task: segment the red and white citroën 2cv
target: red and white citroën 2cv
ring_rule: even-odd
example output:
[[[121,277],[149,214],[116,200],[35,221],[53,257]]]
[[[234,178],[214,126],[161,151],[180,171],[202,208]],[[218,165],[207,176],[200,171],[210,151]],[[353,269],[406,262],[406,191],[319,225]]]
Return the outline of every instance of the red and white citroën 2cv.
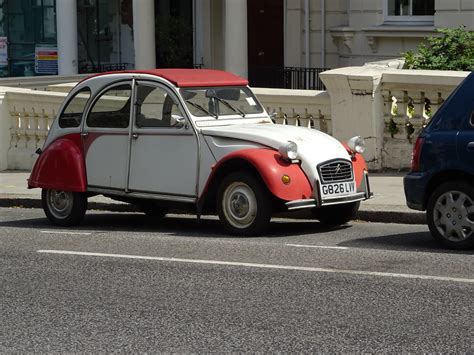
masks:
[[[215,70],[173,69],[109,73],[93,76],[75,86],[60,109],[28,181],[29,188],[42,188],[42,204],[47,217],[55,225],[68,226],[80,223],[85,215],[88,197],[99,194],[134,204],[147,215],[164,216],[170,208],[190,209],[198,213],[216,213],[229,234],[254,235],[264,232],[274,212],[310,209],[315,219],[328,224],[342,224],[353,218],[361,201],[371,197],[366,164],[361,154],[364,149],[363,139],[355,137],[345,144],[315,129],[275,124],[248,86],[248,81],[230,73]]]

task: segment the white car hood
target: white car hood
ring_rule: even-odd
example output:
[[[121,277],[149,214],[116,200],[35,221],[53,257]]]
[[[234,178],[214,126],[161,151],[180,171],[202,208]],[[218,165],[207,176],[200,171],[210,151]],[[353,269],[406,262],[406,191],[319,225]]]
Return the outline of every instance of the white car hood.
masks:
[[[347,151],[340,142],[331,136],[317,130],[308,128],[267,123],[269,124],[248,124],[211,127],[201,128],[202,134],[208,136],[237,139],[256,143],[276,149],[290,141],[295,142],[298,146],[299,157],[303,163],[316,164],[332,159],[341,158],[351,160]]]

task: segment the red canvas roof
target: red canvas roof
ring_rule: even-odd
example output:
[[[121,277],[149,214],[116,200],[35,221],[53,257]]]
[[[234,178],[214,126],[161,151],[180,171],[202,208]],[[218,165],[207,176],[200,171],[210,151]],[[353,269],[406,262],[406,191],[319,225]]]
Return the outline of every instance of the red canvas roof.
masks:
[[[134,73],[154,75],[161,77],[171,82],[178,87],[223,86],[243,86],[248,85],[248,80],[231,73],[219,70],[205,69],[153,69],[151,70],[131,70],[119,72],[110,72],[96,75],[96,76],[117,73]]]

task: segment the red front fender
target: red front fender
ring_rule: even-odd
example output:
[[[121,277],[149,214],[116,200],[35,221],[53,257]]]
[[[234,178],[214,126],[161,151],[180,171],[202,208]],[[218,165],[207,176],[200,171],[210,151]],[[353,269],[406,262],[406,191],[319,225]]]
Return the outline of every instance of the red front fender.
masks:
[[[311,198],[312,194],[312,188],[310,183],[299,164],[294,163],[290,163],[284,160],[277,151],[265,148],[249,149],[239,150],[229,154],[219,161],[213,169],[213,173],[209,180],[210,181],[215,173],[227,162],[234,159],[241,159],[250,163],[257,171],[271,193],[282,200],[288,201],[302,199]],[[289,184],[283,184],[282,177],[287,174],[291,180]]]
[[[34,188],[38,187],[42,188],[78,192],[85,192],[87,188],[87,178],[83,154],[81,138],[79,134],[72,134],[61,137],[52,143],[51,143],[39,157],[34,166],[28,181],[28,188]]]

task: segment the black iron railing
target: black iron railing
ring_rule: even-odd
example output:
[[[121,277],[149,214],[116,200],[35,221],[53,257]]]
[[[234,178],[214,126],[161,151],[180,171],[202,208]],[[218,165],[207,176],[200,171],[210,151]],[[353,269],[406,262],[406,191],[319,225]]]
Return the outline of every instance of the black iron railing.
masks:
[[[87,63],[82,63],[79,67],[79,73],[100,73],[112,71],[119,71],[126,70],[129,64],[125,63],[114,63],[106,64],[94,65]]]
[[[313,68],[291,67],[256,67],[249,67],[249,77],[250,85],[254,87],[284,88],[291,89],[300,89],[323,90],[327,90],[319,77],[319,74],[329,69],[325,68]]]

